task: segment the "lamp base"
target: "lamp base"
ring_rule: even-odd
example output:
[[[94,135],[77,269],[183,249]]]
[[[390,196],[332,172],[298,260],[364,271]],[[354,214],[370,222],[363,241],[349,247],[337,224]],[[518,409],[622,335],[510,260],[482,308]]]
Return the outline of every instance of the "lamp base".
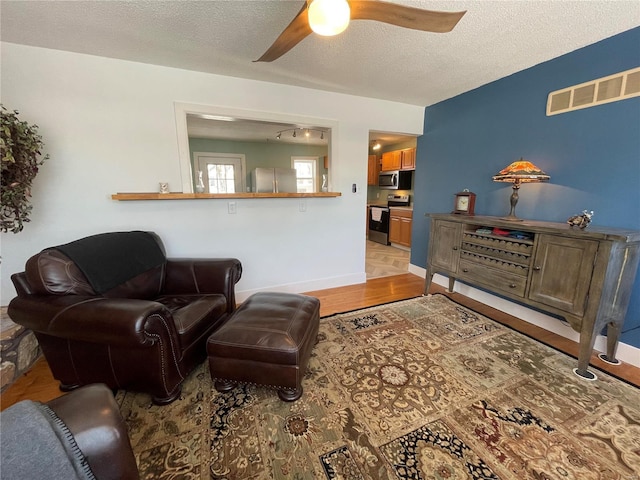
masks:
[[[520,222],[524,220],[515,216],[509,215],[508,216],[499,218],[502,220],[517,222]]]
[[[512,221],[521,221],[523,220],[515,216],[515,208],[517,204],[519,198],[518,193],[520,187],[520,183],[517,179],[512,186],[512,193],[510,197],[510,206],[511,206],[509,214],[505,217],[502,217],[503,220]]]

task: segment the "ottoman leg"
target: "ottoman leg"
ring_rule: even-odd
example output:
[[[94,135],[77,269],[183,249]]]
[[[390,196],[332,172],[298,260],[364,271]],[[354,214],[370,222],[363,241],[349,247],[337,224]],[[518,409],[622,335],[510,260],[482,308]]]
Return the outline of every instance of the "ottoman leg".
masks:
[[[235,388],[236,384],[235,382],[227,380],[218,379],[217,381],[216,379],[214,386],[217,391],[223,393],[227,392]]]
[[[173,402],[175,400],[180,396],[181,392],[181,386],[179,386],[176,390],[175,392],[168,396],[164,397],[152,396],[152,402],[156,405],[166,405]]]
[[[279,389],[277,393],[280,399],[287,402],[292,402],[298,400],[301,396],[303,392],[302,386],[300,386],[295,389]]]

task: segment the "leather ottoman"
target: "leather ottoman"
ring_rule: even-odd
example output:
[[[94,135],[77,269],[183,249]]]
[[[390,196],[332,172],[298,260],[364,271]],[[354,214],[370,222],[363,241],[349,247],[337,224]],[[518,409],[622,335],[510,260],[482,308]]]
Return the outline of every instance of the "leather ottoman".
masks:
[[[317,298],[296,294],[268,292],[260,292],[251,296],[235,311],[227,322],[210,336],[207,342],[207,350],[211,376],[215,383],[216,390],[223,392],[233,389],[237,383],[250,383],[277,388],[280,399],[287,401],[295,401],[302,395],[303,389],[301,384],[312,349],[315,344],[319,326],[319,311],[320,303]]]

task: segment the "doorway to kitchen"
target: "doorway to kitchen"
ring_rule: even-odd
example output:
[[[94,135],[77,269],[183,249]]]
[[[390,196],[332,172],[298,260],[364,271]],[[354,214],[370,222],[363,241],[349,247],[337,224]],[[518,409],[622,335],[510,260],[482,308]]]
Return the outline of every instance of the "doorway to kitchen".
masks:
[[[367,239],[366,244],[366,260],[365,264],[366,278],[370,279],[394,275],[404,274],[408,273],[410,255],[410,251],[398,248],[388,245],[384,245]]]
[[[417,141],[417,136],[377,131],[369,131],[369,143],[367,181],[367,231],[365,268],[367,279],[408,273],[409,268],[413,217],[413,182]]]

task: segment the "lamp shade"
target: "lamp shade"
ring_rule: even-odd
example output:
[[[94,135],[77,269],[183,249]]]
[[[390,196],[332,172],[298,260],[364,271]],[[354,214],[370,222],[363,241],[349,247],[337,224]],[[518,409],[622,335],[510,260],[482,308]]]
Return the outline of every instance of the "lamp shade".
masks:
[[[350,8],[347,0],[309,0],[308,5],[308,16],[310,28],[319,35],[328,36],[336,35],[344,31],[348,26],[350,19]]]
[[[522,183],[541,182],[548,181],[551,177],[532,163],[521,158],[520,160],[512,163],[493,176],[493,181],[501,182]]]

